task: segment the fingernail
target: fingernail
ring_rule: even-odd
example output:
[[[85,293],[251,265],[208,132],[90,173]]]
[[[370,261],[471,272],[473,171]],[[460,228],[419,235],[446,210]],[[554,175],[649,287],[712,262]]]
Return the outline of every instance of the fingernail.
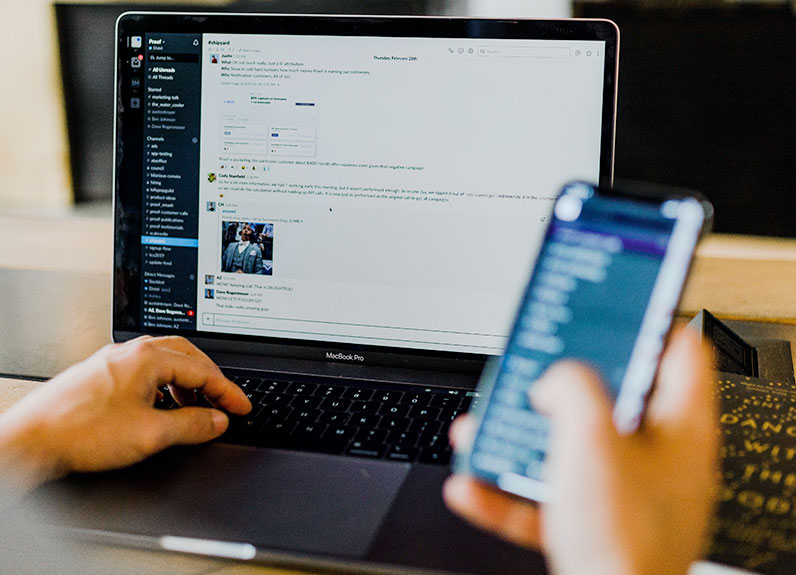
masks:
[[[215,432],[219,434],[223,433],[226,429],[228,425],[228,418],[226,414],[222,412],[217,410],[213,410],[212,413],[213,424]]]

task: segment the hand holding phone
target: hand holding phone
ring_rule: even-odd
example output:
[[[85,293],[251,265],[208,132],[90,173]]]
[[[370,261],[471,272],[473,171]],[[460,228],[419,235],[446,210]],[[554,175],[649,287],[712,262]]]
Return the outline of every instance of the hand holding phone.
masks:
[[[470,453],[457,457],[457,467],[505,491],[542,502],[551,496],[544,479],[548,432],[546,419],[532,408],[527,397],[529,388],[554,361],[567,356],[587,362],[601,374],[614,401],[613,419],[620,432],[631,432],[640,424],[659,361],[705,219],[705,204],[682,194],[659,193],[653,196],[619,193],[578,182],[565,187],[555,203],[553,217],[520,307],[503,356],[484,370],[481,387],[487,399],[476,414],[480,422]]]

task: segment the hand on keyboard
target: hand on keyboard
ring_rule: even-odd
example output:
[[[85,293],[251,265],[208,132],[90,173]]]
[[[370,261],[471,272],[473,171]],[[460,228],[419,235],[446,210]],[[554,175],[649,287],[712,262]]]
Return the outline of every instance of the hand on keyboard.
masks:
[[[54,378],[4,413],[0,419],[0,473],[21,489],[29,488],[40,482],[75,471],[98,471],[129,465],[171,445],[201,443],[221,435],[228,427],[228,416],[220,410],[194,406],[168,412],[153,408],[161,386],[167,385],[181,402],[191,403],[196,389],[216,407],[234,414],[245,415],[251,408],[250,402],[238,386],[229,381],[209,358],[184,338],[176,337],[153,338],[143,337],[123,344],[108,346]]]

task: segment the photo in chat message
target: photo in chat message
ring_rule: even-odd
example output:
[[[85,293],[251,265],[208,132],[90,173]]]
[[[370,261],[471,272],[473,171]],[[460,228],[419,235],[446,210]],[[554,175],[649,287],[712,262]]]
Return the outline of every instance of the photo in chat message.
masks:
[[[262,275],[273,275],[274,234],[274,223],[268,223],[245,221],[223,221],[221,232],[222,247],[221,254],[221,271],[227,273],[236,273]]]

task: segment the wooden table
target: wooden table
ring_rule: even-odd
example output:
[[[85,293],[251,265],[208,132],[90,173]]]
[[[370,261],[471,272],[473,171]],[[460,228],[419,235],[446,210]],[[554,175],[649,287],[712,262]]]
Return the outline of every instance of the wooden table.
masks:
[[[772,329],[783,328],[788,335],[796,332],[796,240],[776,239],[716,235],[706,240],[700,247],[689,284],[682,303],[680,315],[689,317],[705,307],[722,319],[770,322]],[[0,215],[0,269],[80,272],[110,279],[112,260],[112,225],[109,218],[8,216]],[[99,545],[85,544],[85,552],[92,562],[110,569],[115,573],[161,573],[193,575],[261,575],[286,571],[208,559]],[[17,379],[0,378],[0,411],[5,409],[40,383]],[[701,574],[717,572],[703,566],[697,571]],[[17,250],[21,239],[25,240],[26,250]],[[42,257],[30,258],[29,253],[42,253]]]

